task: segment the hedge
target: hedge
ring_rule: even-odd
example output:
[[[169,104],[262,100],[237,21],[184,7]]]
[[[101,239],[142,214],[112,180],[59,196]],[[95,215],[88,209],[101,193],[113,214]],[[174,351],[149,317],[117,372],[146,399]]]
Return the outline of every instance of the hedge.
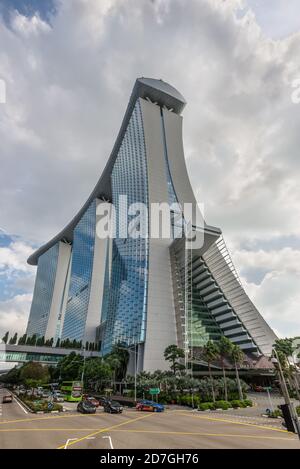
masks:
[[[222,401],[216,401],[215,403],[211,402],[200,403],[198,406],[198,410],[204,411],[207,410],[214,410],[219,409],[226,410],[232,407],[235,408],[244,408],[248,406],[252,406],[252,401],[247,399],[242,401],[238,400],[230,401],[220,400]]]

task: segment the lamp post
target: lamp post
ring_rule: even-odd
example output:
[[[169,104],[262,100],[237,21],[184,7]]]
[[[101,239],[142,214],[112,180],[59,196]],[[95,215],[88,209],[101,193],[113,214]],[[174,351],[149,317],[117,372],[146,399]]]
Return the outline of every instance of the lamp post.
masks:
[[[83,386],[84,377],[85,365],[85,348],[84,346],[82,350],[83,354],[83,367],[81,376],[82,386]]]
[[[295,427],[299,440],[300,438],[300,432],[299,421],[296,410],[295,410],[294,406],[291,401],[290,398],[288,390],[283,371],[281,365],[279,357],[276,349],[274,348],[273,347],[273,351],[275,355],[276,356],[271,359],[272,362],[277,364],[278,366],[279,376],[279,380],[281,388],[281,389],[285,402],[288,406],[290,410],[291,416],[294,422]]]
[[[137,396],[137,352],[138,354],[137,348],[137,344],[134,344],[134,345],[128,348],[129,352],[133,352],[134,354],[134,400],[136,404]]]

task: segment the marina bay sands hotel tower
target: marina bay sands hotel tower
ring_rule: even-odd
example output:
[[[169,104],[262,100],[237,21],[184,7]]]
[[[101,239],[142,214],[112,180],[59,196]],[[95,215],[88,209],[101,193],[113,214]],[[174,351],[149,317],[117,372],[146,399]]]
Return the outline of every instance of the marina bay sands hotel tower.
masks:
[[[115,344],[136,348],[138,369],[150,371],[167,368],[163,353],[168,344],[176,344],[186,350],[201,348],[209,339],[217,341],[224,335],[241,347],[246,354],[269,355],[276,336],[245,293],[231,259],[220,229],[197,221],[200,210],[197,205],[187,172],[184,155],[182,135],[182,112],[187,102],[175,88],[161,80],[140,77],[135,83],[117,139],[102,175],[87,201],[70,223],[55,237],[36,251],[28,260],[30,265],[38,265],[33,298],[27,329],[27,335],[43,336],[47,339],[65,339],[94,342],[103,355],[109,353]],[[150,228],[155,216],[152,208],[161,204],[168,207],[170,235],[153,236]],[[104,208],[108,221],[110,236],[100,236],[97,228],[99,221],[103,220]],[[193,215],[187,222],[183,209],[185,205],[191,206]],[[138,222],[133,210],[137,205],[145,207]],[[187,238],[201,239],[201,242],[188,242]],[[181,227],[188,225],[192,237],[187,236],[188,231]],[[125,197],[128,210],[123,207]],[[142,223],[145,229],[139,230]],[[133,226],[135,235],[131,231]]]

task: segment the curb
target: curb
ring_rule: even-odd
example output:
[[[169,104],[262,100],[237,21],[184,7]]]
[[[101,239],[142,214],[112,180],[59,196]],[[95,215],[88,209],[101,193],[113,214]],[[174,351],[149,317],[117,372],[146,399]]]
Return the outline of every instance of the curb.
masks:
[[[25,403],[17,396],[16,395],[16,394],[12,392],[13,395],[17,402],[18,401],[28,412],[33,413],[35,412]]]

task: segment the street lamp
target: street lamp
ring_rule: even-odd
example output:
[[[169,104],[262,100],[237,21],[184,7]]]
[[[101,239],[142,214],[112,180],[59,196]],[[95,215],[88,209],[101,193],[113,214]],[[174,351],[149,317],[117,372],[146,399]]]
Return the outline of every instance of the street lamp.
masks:
[[[84,375],[85,367],[85,348],[84,346],[82,350],[83,354],[83,367],[81,376],[82,386],[83,386]]]
[[[281,365],[279,357],[276,349],[274,347],[273,350],[275,357],[271,358],[271,362],[278,365],[279,376],[279,380],[281,389],[285,402],[290,410],[291,416],[294,422],[295,427],[298,435],[299,440],[300,438],[300,432],[298,415],[292,402],[291,402],[288,390],[283,371]]]

